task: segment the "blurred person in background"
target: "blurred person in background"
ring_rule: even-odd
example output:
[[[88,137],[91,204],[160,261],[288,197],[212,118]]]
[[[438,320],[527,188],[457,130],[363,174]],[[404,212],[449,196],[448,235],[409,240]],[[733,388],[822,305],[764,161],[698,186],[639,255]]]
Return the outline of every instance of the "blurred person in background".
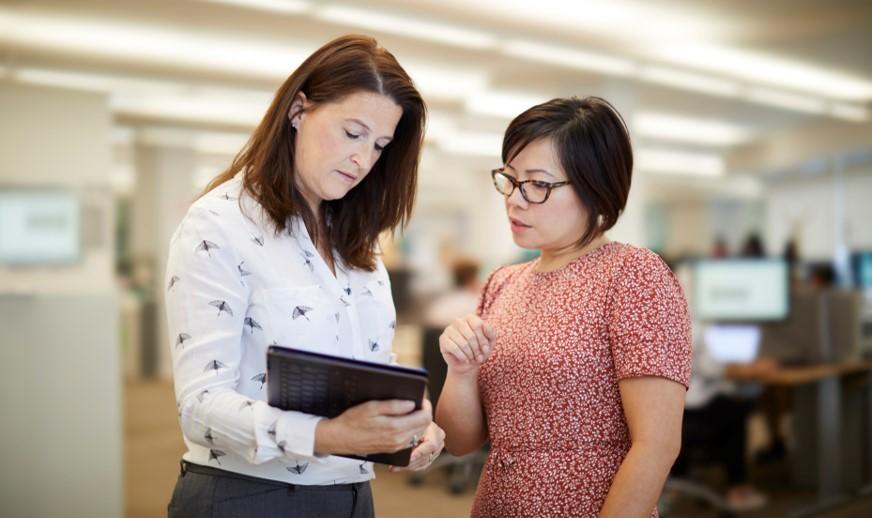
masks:
[[[452,321],[475,311],[477,306],[480,288],[478,277],[480,268],[478,262],[471,259],[461,258],[452,261],[451,272],[453,286],[451,290],[435,298],[426,309],[424,320],[426,326],[442,329],[449,325]]]
[[[331,455],[397,451],[413,445],[411,470],[425,468],[442,448],[442,431],[432,423],[430,407],[415,412],[412,401],[374,401],[355,406],[332,420],[275,408],[266,404],[266,348],[274,344],[383,363],[391,362],[395,315],[388,277],[375,246],[379,235],[405,223],[412,210],[426,109],[409,76],[390,53],[367,36],[344,36],[327,43],[303,62],[280,87],[266,115],[229,168],[213,180],[185,216],[171,242],[167,272],[167,306],[179,417],[187,450],[169,508],[169,517],[245,516],[372,517],[374,512],[369,481],[374,477],[371,463]]]
[[[682,450],[671,471],[672,476],[685,479],[688,475],[692,458],[691,451],[697,448],[704,449],[709,461],[724,467],[727,475],[726,506],[733,511],[746,511],[760,508],[767,504],[768,498],[748,481],[746,454],[748,441],[747,422],[756,402],[756,398],[743,397],[735,382],[745,380],[752,381],[777,368],[777,362],[769,358],[760,358],[744,363],[724,363],[714,357],[707,346],[701,324],[695,322],[692,374],[687,394],[683,428]]]
[[[515,244],[542,252],[531,262],[499,268],[487,279],[477,311],[450,325],[439,341],[449,372],[437,409],[437,421],[445,430],[447,451],[460,456],[490,441],[491,452],[481,478],[472,512],[473,517],[645,517],[657,515],[655,506],[663,484],[679,451],[685,394],[691,367],[690,315],[681,286],[664,262],[650,250],[608,240],[604,233],[617,222],[629,194],[633,158],[628,131],[618,112],[602,98],[555,99],[529,109],[511,121],[504,137],[502,155],[504,166],[492,172],[495,187],[503,196]]]
[[[786,454],[786,440],[781,429],[782,416],[786,414],[789,409],[790,401],[790,392],[788,388],[772,385],[766,385],[757,391],[760,408],[764,416],[769,440],[769,444],[756,454],[756,461],[763,464],[775,462],[784,458]],[[766,257],[765,248],[762,238],[758,232],[752,232],[746,237],[740,253],[741,258],[761,259]],[[793,263],[798,260],[796,248],[788,243],[785,252],[784,258],[788,266],[788,273],[793,281],[792,271]]]
[[[714,258],[725,258],[729,256],[729,249],[725,239],[721,235],[715,239],[713,244],[711,256]]]

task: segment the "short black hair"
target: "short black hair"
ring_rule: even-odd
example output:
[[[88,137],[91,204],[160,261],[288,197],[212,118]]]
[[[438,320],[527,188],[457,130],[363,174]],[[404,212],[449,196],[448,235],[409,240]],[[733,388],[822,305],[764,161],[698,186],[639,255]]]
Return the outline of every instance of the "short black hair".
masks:
[[[626,206],[632,179],[633,156],[629,133],[623,118],[609,102],[599,97],[592,96],[583,98],[557,98],[532,107],[517,116],[509,125],[505,133],[502,150],[503,163],[507,164],[531,142],[545,138],[552,140],[560,162],[574,190],[580,198],[588,216],[588,226],[577,242],[577,246],[583,246],[614,226]]]

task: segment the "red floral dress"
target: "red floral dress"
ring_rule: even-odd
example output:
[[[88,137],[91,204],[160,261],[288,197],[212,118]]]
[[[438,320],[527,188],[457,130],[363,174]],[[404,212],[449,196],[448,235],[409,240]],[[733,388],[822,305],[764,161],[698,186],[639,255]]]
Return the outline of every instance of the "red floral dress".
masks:
[[[478,313],[498,330],[493,354],[481,368],[478,380],[492,448],[478,487],[472,517],[597,517],[630,444],[617,381],[629,377],[660,376],[688,386],[691,363],[691,328],[687,305],[682,289],[671,271],[655,253],[636,247],[611,241],[551,273],[534,272],[536,261],[501,268],[491,274],[482,293]]]

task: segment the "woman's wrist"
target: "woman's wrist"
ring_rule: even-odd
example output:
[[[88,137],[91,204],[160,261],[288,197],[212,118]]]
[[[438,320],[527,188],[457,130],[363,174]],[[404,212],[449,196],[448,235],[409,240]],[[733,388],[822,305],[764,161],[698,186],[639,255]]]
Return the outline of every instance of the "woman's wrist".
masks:
[[[335,420],[331,419],[322,419],[316,424],[315,432],[314,453],[319,456],[332,454],[339,451],[337,440],[339,436],[336,432],[335,428],[336,424]]]
[[[446,383],[449,382],[464,386],[473,386],[477,387],[477,381],[479,368],[476,367],[465,372],[459,373],[449,368],[446,375]]]

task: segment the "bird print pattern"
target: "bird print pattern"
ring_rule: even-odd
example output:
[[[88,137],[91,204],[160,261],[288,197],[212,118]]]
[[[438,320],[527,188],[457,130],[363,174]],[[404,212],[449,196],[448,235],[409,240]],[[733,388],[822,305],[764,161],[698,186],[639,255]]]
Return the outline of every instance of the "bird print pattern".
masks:
[[[202,240],[198,245],[196,249],[199,252],[206,252],[211,258],[211,251],[221,248],[216,244],[207,240]]]
[[[297,460],[293,466],[288,466],[286,469],[292,473],[299,475],[303,474],[309,466],[308,462],[299,463]]]
[[[306,314],[314,309],[308,306],[296,306],[293,310],[292,315],[292,319],[295,320],[301,317],[305,318],[307,320],[311,320]]]
[[[288,414],[258,403],[267,399],[266,348],[272,345],[307,348],[321,343],[312,350],[375,361],[389,361],[395,314],[383,265],[372,273],[348,269],[339,260],[334,276],[316,250],[300,219],[291,221],[286,232],[278,233],[243,214],[239,208],[252,202],[250,197],[239,195],[237,179],[224,184],[228,187],[198,199],[172,237],[165,287],[177,394],[177,411],[191,461],[259,477],[306,484],[323,484],[364,481],[374,476],[368,464],[332,456],[311,464],[304,458],[311,453],[311,442],[301,430],[313,430],[310,416]],[[231,413],[201,414],[200,405],[210,408],[226,407]]]
[[[190,335],[186,333],[179,333],[176,340],[175,345],[177,347],[183,347],[185,342],[186,341],[191,339]]]
[[[248,328],[253,335],[255,329],[262,331],[263,327],[255,320],[251,317],[246,317],[244,321],[244,326]]]
[[[222,300],[214,300],[209,302],[209,305],[213,306],[218,308],[218,316],[220,317],[222,313],[226,313],[230,316],[233,316],[233,312],[229,305],[226,301]]]
[[[266,382],[266,373],[260,373],[256,375],[251,377],[251,381],[258,382],[259,384],[259,389],[262,390],[264,385]]]

